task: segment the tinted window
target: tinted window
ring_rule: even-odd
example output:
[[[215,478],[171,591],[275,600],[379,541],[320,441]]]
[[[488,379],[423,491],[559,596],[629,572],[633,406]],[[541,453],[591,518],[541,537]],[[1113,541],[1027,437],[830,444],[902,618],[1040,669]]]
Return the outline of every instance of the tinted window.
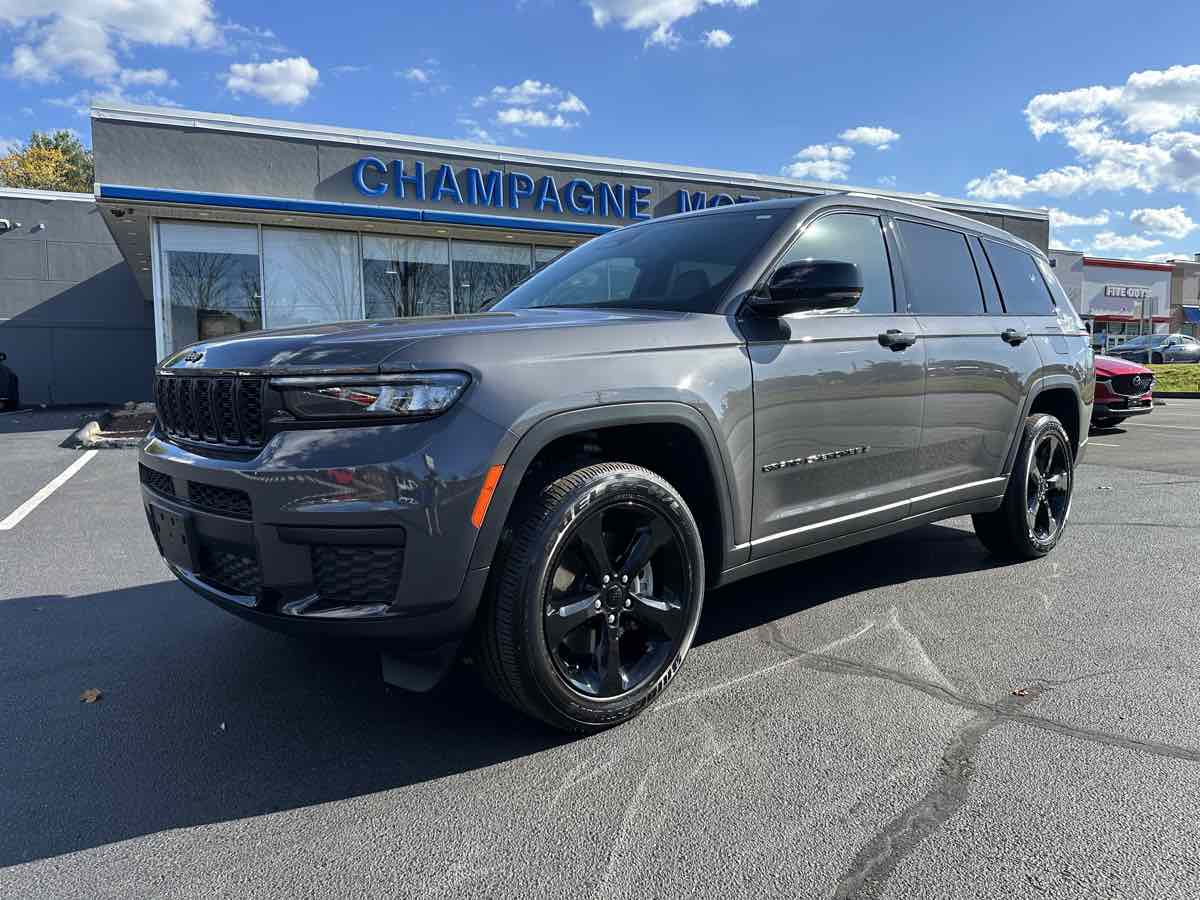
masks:
[[[952,230],[900,220],[898,227],[906,254],[906,282],[910,312],[926,315],[968,315],[983,314],[984,308],[979,279],[964,235]]]
[[[862,313],[890,313],[894,311],[893,286],[887,251],[878,217],[858,214],[835,214],[822,217],[808,225],[782,259],[780,264],[807,259],[827,259],[853,263],[857,265],[863,280],[864,292],[854,311]]]
[[[988,240],[983,243],[999,285],[1006,313],[1021,315],[1053,315],[1055,311],[1049,291],[1032,255],[1020,249]]]
[[[708,313],[716,310],[734,279],[780,225],[785,213],[734,212],[678,218],[621,229],[587,242],[517,286],[491,308],[498,310],[563,306],[577,307],[658,309]]]

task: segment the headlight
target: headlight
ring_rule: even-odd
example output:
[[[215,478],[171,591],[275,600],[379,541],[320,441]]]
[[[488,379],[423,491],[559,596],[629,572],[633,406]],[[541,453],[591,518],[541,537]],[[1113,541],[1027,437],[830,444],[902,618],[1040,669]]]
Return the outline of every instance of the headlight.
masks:
[[[455,372],[437,372],[406,375],[314,376],[274,378],[270,384],[282,392],[285,407],[300,419],[393,419],[437,415],[449,408],[463,392],[471,380],[467,374]]]

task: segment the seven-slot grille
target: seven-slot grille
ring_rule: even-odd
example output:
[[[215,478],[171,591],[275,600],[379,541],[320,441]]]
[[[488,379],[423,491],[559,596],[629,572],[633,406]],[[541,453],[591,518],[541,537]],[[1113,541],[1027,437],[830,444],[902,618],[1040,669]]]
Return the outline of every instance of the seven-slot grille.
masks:
[[[176,437],[235,447],[261,447],[264,439],[263,414],[264,379],[257,377],[159,375],[156,380],[155,397],[159,419],[167,433]]]
[[[1132,397],[1139,397],[1151,389],[1154,383],[1154,377],[1149,374],[1125,374],[1113,376],[1110,380],[1110,387],[1113,392],[1123,396]]]

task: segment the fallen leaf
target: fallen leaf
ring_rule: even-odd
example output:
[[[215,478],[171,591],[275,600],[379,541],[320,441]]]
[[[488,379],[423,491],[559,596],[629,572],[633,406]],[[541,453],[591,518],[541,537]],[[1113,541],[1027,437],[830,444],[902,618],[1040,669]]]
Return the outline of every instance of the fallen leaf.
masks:
[[[95,688],[90,688],[82,692],[79,699],[85,703],[92,704],[98,702],[102,697],[102,690]]]
[[[1028,690],[1024,688],[1019,688],[1012,691],[1011,693],[1013,696],[1022,697],[1028,696]]]

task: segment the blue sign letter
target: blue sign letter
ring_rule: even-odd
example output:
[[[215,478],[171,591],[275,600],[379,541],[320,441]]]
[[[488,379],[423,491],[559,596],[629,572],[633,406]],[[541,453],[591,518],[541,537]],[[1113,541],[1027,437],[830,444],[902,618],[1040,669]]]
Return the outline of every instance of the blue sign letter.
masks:
[[[533,196],[534,183],[528,174],[513,172],[508,174],[507,180],[508,196],[508,204],[511,209],[519,209],[520,198]]]
[[[368,167],[380,176],[386,176],[388,170],[382,161],[374,157],[365,157],[356,163],[353,173],[353,182],[358,191],[367,196],[379,196],[385,194],[388,189],[387,181],[381,181],[374,187],[368,187],[365,181],[365,172]]]
[[[440,167],[435,182],[431,197],[432,202],[440,201],[444,195],[449,195],[460,205],[463,201],[462,196],[453,170],[449,164],[443,163]]]
[[[708,202],[708,207],[713,208],[725,205],[734,205],[734,200],[732,196],[726,193],[717,193]]]
[[[754,195],[749,195],[741,194],[735,199],[738,204],[745,203],[757,202],[761,200],[761,197]]]
[[[595,215],[595,201],[592,183],[584,179],[578,178],[570,180],[564,187],[567,205],[571,212],[580,215]]]
[[[485,181],[480,169],[472,167],[466,170],[468,181],[468,189],[467,193],[468,201],[471,205],[489,205],[498,208],[503,206],[501,171],[497,170],[490,170]]]
[[[646,211],[649,206],[648,196],[652,190],[650,186],[634,185],[629,188],[629,218],[635,220],[643,220],[650,219],[651,215]]]
[[[425,192],[424,169],[423,163],[419,161],[414,162],[412,175],[405,175],[404,160],[393,160],[392,166],[395,185],[395,197],[402,199],[406,198],[405,183],[413,186],[415,199],[425,201]]]
[[[549,204],[560,216],[563,211],[557,187],[552,177],[548,175],[541,179],[537,196],[535,202],[535,209],[541,213]]]
[[[613,215],[619,217],[624,217],[625,191],[625,186],[621,184],[616,185],[615,189],[606,182],[599,182],[598,187],[599,209],[600,215],[605,216]]]
[[[707,193],[703,191],[699,191],[689,194],[688,190],[682,189],[678,191],[678,212],[682,213],[705,208],[707,201]]]

